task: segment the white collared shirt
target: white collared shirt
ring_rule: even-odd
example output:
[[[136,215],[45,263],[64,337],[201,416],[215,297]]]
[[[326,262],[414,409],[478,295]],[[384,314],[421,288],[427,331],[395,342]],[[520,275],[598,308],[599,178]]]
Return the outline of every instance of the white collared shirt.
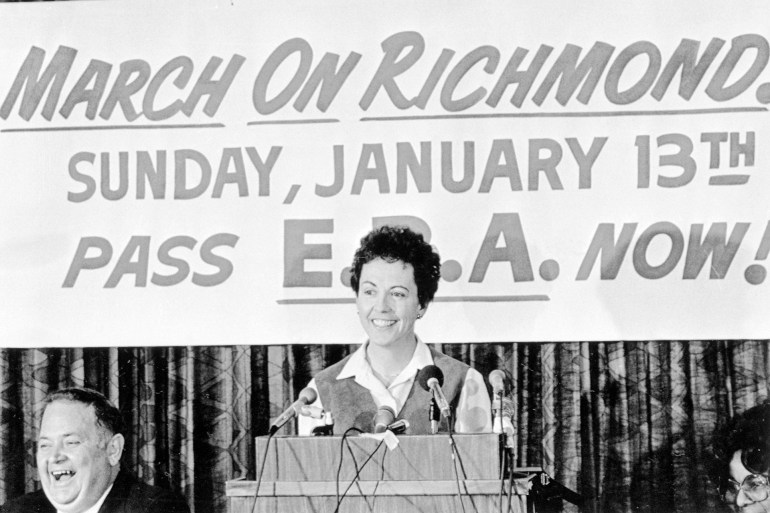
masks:
[[[418,371],[424,367],[434,363],[429,347],[417,337],[417,343],[412,358],[387,388],[375,375],[366,357],[366,349],[368,342],[363,344],[351,356],[338,376],[338,380],[354,377],[356,383],[368,389],[377,408],[385,405],[391,407],[398,415],[407,400]],[[467,373],[458,401],[454,431],[458,433],[492,432],[491,403],[482,375],[471,367]],[[315,427],[324,425],[323,419],[314,419],[301,415],[298,420],[298,431],[300,435],[309,435]],[[320,395],[312,406],[323,408]],[[484,417],[483,427],[479,429],[479,411]],[[315,378],[307,386],[317,391]]]
[[[114,483],[112,483],[102,495],[98,501],[92,506],[86,510],[81,513],[97,513],[103,504],[112,488]],[[61,511],[57,510],[57,513],[62,513]]]

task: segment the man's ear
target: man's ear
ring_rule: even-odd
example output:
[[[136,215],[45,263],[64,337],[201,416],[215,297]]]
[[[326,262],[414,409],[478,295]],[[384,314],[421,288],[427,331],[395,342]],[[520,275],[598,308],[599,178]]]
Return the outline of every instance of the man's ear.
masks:
[[[125,440],[122,434],[115,434],[108,442],[106,447],[108,458],[110,465],[114,466],[119,465],[123,450],[124,450]]]

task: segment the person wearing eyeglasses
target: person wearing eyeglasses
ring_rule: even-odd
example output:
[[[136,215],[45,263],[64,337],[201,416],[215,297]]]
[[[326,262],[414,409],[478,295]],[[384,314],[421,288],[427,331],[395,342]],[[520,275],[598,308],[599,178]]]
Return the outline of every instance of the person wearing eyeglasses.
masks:
[[[715,458],[713,472],[719,487],[720,499],[734,511],[745,513],[770,513],[770,399],[738,415],[716,431],[713,441],[713,454]]]

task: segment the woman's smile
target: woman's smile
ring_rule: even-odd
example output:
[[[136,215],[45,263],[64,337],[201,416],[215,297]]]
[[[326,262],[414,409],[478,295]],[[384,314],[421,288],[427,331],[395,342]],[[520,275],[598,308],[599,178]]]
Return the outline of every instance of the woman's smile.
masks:
[[[377,328],[388,328],[394,325],[397,321],[395,320],[377,319],[373,319],[372,322]]]
[[[414,325],[418,317],[424,310],[419,303],[417,286],[414,279],[414,270],[412,266],[401,261],[388,261],[378,258],[363,265],[361,273],[359,290],[356,300],[361,323],[372,344],[383,347],[411,347],[415,340]]]

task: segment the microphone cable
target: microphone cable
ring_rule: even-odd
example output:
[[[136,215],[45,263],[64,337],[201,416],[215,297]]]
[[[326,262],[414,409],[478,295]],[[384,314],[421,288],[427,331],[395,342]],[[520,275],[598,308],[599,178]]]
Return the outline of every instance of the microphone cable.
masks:
[[[511,512],[513,508],[512,503],[512,495],[514,484],[514,470],[513,463],[511,463],[511,467],[508,485],[508,490],[507,499],[508,503],[507,512]]]
[[[252,513],[256,512],[256,506],[259,495],[258,495],[263,475],[265,465],[269,449],[270,443],[274,434],[274,432],[268,435],[264,453],[258,476],[257,477],[256,490],[254,495],[254,499],[251,510]]]
[[[503,491],[504,491],[506,482],[504,472],[505,474],[505,453],[506,449],[502,440],[502,434],[500,434],[499,439],[499,445],[498,449],[500,454],[499,463],[500,470],[499,471],[499,476],[500,486],[498,498],[498,505],[499,513],[503,513]]]
[[[361,488],[359,479],[360,473],[363,469],[363,465],[365,465],[373,455],[370,456],[359,469],[357,461],[349,440],[347,437],[343,440],[353,463],[354,469],[357,471],[340,499],[340,504],[354,483],[355,484],[361,496],[364,500],[368,509],[372,513],[372,507],[369,503],[368,499]],[[376,446],[374,453],[378,450],[380,446]]]
[[[339,493],[339,484],[342,465],[344,444],[347,440],[347,435],[352,431],[356,431],[359,433],[363,433],[363,431],[355,427],[350,427],[343,435],[340,445],[340,460],[337,471],[336,484],[337,504],[334,513],[338,513],[342,502],[353,484],[357,484],[362,470],[378,451],[385,441],[381,440],[359,468],[349,444],[347,446],[356,469],[356,473],[341,496]],[[362,497],[366,500],[366,497],[360,489]],[[367,506],[371,511],[371,507],[367,500]]]
[[[454,439],[453,432],[452,418],[447,416],[448,435],[451,448],[451,455],[453,463],[455,479],[457,487],[458,497],[463,513],[466,513],[466,511],[463,499],[458,468],[458,461],[463,474],[463,480],[466,480],[466,474]],[[472,497],[470,502],[473,504]]]
[[[389,451],[384,451],[383,456],[381,461],[380,472],[380,476],[372,492],[372,497],[373,501],[372,508],[374,505],[374,501],[376,501],[376,492],[379,486],[380,482],[384,480],[385,474],[385,460]]]
[[[363,433],[363,431],[355,427],[351,427],[346,430],[343,434],[340,443],[340,454],[337,469],[335,483],[336,481],[336,495],[337,509],[339,509],[339,505],[341,501],[339,488],[340,482],[340,477],[344,455],[344,443],[347,437],[350,432],[355,431],[359,433]]]
[[[507,452],[509,449],[507,447],[503,447],[505,452],[510,455],[509,462],[510,466],[509,471],[508,490],[507,495],[507,503],[508,505],[506,509],[507,512],[511,512],[513,507],[512,506],[512,493],[514,485],[515,475],[515,456],[511,450],[511,452]]]

